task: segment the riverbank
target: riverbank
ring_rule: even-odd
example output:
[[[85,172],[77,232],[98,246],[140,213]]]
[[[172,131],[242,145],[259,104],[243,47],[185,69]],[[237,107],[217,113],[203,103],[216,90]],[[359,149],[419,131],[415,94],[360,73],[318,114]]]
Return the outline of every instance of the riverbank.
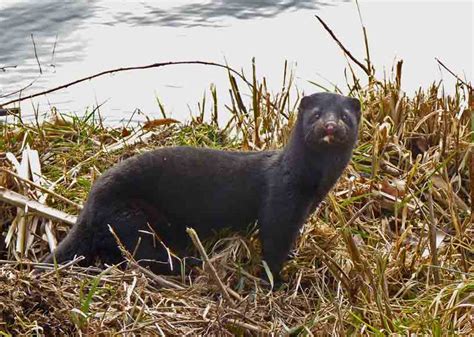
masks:
[[[231,76],[228,109],[232,117],[226,125],[218,124],[217,95],[202,101],[190,122],[181,123],[168,117],[163,107],[161,119],[149,120],[139,126],[107,127],[101,122],[100,108],[88,112],[82,117],[60,115],[53,110],[45,122],[25,124],[19,119],[1,125],[0,150],[1,161],[0,182],[2,197],[6,189],[21,200],[0,202],[2,237],[0,248],[0,331],[7,335],[39,333],[50,334],[104,333],[181,335],[188,334],[357,334],[411,333],[439,335],[472,333],[473,247],[474,232],[470,202],[472,187],[469,182],[469,151],[472,136],[466,87],[458,85],[454,96],[448,97],[435,85],[408,98],[400,89],[401,65],[390,81],[370,81],[369,87],[349,86],[350,94],[361,99],[363,112],[359,142],[351,163],[335,188],[303,228],[292,257],[285,267],[284,274],[288,281],[287,288],[270,292],[259,278],[259,244],[255,235],[225,237],[205,246],[225,290],[217,284],[208,269],[195,268],[191,277],[159,277],[139,268],[131,259],[125,271],[112,267],[103,270],[70,266],[56,270],[36,262],[67,233],[93,182],[106,168],[129,156],[161,146],[185,145],[237,150],[263,150],[279,148],[285,144],[294,121],[298,98],[291,95],[291,79],[286,76],[282,91],[275,94],[267,91],[265,81],[254,75],[249,88],[252,97],[241,96],[241,83]],[[34,214],[32,199],[45,206],[41,217]],[[31,273],[34,268],[47,269],[39,276]]]

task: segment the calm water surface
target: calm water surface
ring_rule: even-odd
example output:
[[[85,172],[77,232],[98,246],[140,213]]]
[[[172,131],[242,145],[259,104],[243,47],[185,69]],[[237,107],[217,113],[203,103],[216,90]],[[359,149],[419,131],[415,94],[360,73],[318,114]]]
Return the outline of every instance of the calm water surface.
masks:
[[[340,50],[314,18],[315,14],[321,15],[355,56],[362,60],[364,55],[363,39],[356,5],[351,1],[277,0],[152,1],[62,0],[0,0],[0,67],[6,67],[0,74],[0,104],[15,96],[5,96],[24,88],[21,95],[27,95],[111,68],[168,61],[195,60],[226,62],[234,68],[243,69],[250,75],[252,57],[256,57],[258,74],[266,77],[273,91],[280,89],[285,59],[289,61],[295,73],[297,87],[308,94],[318,89],[308,82],[314,81],[330,87],[332,82],[344,88],[346,61]],[[391,69],[395,59],[404,58],[403,88],[410,94],[420,87],[442,79],[447,91],[453,91],[454,79],[439,68],[434,58],[438,57],[460,75],[472,81],[473,43],[473,5],[471,1],[361,1],[362,16],[369,33],[371,53],[379,75]],[[110,123],[128,119],[136,108],[153,117],[160,116],[156,96],[160,97],[168,113],[174,118],[187,119],[191,111],[196,112],[197,104],[212,83],[216,84],[222,106],[229,103],[226,71],[209,67],[185,65],[110,75],[21,103],[22,112],[31,116],[33,107],[44,113],[54,106],[60,111],[81,114],[99,104],[101,114]]]

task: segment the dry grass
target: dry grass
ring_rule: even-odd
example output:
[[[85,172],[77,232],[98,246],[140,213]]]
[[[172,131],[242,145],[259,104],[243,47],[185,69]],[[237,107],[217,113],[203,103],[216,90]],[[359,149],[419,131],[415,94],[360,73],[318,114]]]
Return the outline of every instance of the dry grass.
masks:
[[[438,335],[453,334],[473,334],[474,264],[472,216],[469,175],[471,137],[470,116],[463,104],[468,101],[467,87],[459,85],[454,96],[448,98],[436,84],[410,98],[400,90],[401,64],[393,80],[373,81],[366,87],[350,86],[351,94],[361,98],[364,110],[359,143],[352,162],[335,188],[303,228],[292,258],[283,271],[289,281],[287,288],[271,292],[257,277],[259,244],[254,234],[240,239],[223,239],[207,249],[222,286],[208,270],[195,269],[191,276],[167,277],[172,283],[165,288],[159,279],[131,264],[125,271],[112,267],[104,270],[69,267],[36,276],[32,272],[35,261],[48,252],[48,243],[42,237],[45,226],[33,225],[35,216],[23,215],[25,234],[15,231],[8,247],[0,246],[0,279],[0,331],[6,335],[34,333],[53,334],[154,334],[171,335],[200,334],[229,335],[292,334],[296,335],[417,333]],[[50,195],[43,200],[47,205],[75,215],[92,183],[103,170],[121,159],[157,146],[188,145],[231,149],[259,150],[279,147],[286,142],[295,118],[296,97],[290,96],[291,76],[286,76],[281,92],[275,95],[268,93],[265,80],[259,82],[254,73],[252,86],[239,87],[238,81],[229,73],[231,99],[228,108],[232,117],[227,126],[217,125],[217,94],[211,89],[211,118],[205,119],[206,101],[200,102],[200,112],[191,123],[178,124],[166,119],[151,121],[143,128],[110,129],[97,122],[95,113],[66,119],[54,113],[49,121],[35,124],[13,123],[1,126],[0,153],[3,168],[15,170],[5,156],[8,151],[19,159],[26,145],[38,151],[42,169],[42,185],[73,202]],[[47,194],[0,170],[0,185],[35,199]],[[19,221],[17,208],[0,202],[2,245],[12,223]],[[69,226],[54,222],[52,235],[61,239]],[[140,134],[139,142],[120,147],[121,141]],[[241,93],[250,91],[248,98]]]

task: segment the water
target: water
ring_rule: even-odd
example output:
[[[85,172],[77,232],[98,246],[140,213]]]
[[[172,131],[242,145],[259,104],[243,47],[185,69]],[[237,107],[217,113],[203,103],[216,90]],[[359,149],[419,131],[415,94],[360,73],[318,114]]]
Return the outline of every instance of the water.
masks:
[[[338,47],[313,16],[320,15],[354,55],[363,61],[364,47],[358,14],[354,2],[301,0],[262,0],[167,1],[47,0],[0,0],[0,67],[6,67],[0,74],[0,104],[19,95],[5,96],[21,89],[24,96],[112,68],[168,61],[199,60],[227,63],[237,69],[243,69],[250,75],[252,57],[256,58],[258,74],[266,77],[273,91],[280,89],[285,59],[289,61],[295,72],[297,88],[308,93],[319,90],[308,81],[314,81],[330,87],[333,82],[344,89],[346,60]],[[403,89],[409,93],[442,79],[447,91],[452,91],[455,80],[438,66],[434,58],[438,57],[460,75],[472,81],[473,5],[471,1],[453,2],[422,1],[418,2],[362,1],[361,6],[363,18],[369,34],[371,55],[379,74],[390,70],[396,58],[404,58]],[[100,104],[100,114],[110,123],[130,118],[136,108],[153,117],[160,117],[156,96],[160,98],[170,116],[182,120],[197,110],[197,104],[212,83],[216,84],[222,107],[229,103],[227,74],[223,70],[209,67],[185,65],[109,75],[21,103],[23,114],[31,115],[35,108],[42,113],[54,106],[60,111],[81,114]]]

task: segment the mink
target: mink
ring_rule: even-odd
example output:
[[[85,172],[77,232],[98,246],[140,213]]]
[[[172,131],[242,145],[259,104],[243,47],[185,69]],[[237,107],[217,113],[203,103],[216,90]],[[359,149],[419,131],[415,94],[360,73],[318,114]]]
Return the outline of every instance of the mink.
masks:
[[[358,99],[331,93],[318,93],[301,98],[297,119],[288,143],[281,150],[252,152],[239,152],[189,147],[164,147],[129,158],[107,170],[94,184],[76,223],[54,252],[42,261],[52,263],[55,258],[58,264],[73,259],[75,255],[84,255],[81,265],[89,265],[99,260],[103,263],[114,264],[124,261],[116,239],[109,230],[109,224],[125,249],[130,252],[139,263],[157,273],[171,273],[169,250],[180,256],[187,255],[190,241],[186,231],[187,226],[194,228],[201,239],[209,238],[215,233],[226,228],[236,231],[246,230],[250,224],[257,224],[262,245],[262,254],[273,275],[277,278],[301,228],[307,218],[325,197],[336,182],[349,162],[356,143],[361,115],[360,103]],[[179,270],[174,263],[174,273]]]

